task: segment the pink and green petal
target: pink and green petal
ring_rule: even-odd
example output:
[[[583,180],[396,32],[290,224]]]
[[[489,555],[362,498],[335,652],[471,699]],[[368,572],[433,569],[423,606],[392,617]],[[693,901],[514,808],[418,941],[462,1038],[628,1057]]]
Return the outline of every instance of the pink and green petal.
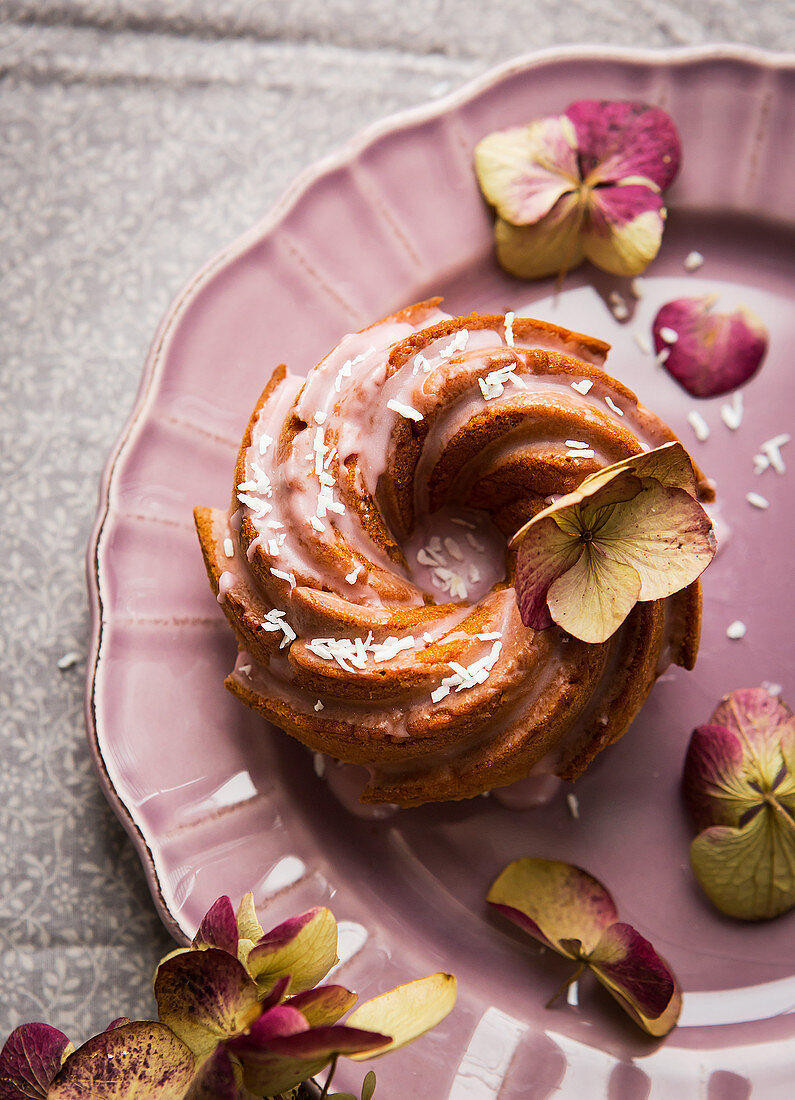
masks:
[[[284,1092],[317,1073],[337,1054],[349,1055],[360,1052],[372,1052],[390,1041],[387,1036],[342,1026],[309,1029],[271,1038],[260,1044],[252,1040],[253,1036],[235,1040],[228,1045],[242,1062],[245,1086],[256,1095],[272,1096]]]
[[[263,936],[248,955],[247,966],[260,987],[268,988],[279,978],[287,974],[291,976],[290,993],[297,993],[316,986],[337,962],[337,925],[332,913],[326,908],[315,908],[281,924]]]
[[[622,185],[618,184],[589,192],[588,200],[588,220],[583,232],[583,248],[586,257],[600,269],[612,274],[623,276],[634,276],[642,273],[658,253],[665,224],[665,209],[658,193],[643,185],[634,183]]]
[[[262,1010],[256,985],[240,962],[225,951],[214,948],[187,951],[160,964],[155,978],[154,989],[160,1020],[174,1031],[200,1060],[210,1054],[219,1042],[246,1031],[259,1016]]]
[[[268,1048],[274,1039],[306,1032],[310,1027],[309,1022],[298,1009],[283,1003],[273,1007],[259,1016],[245,1032],[228,1041],[228,1048],[241,1057],[252,1051]]]
[[[566,863],[541,859],[525,858],[509,864],[493,883],[487,895],[487,901],[545,945],[569,957],[574,957],[572,952],[561,947],[562,941],[578,940],[587,954],[595,948],[605,931],[617,918],[617,911],[611,895],[597,879],[579,868]]]
[[[168,1028],[159,1023],[146,1021],[132,1023],[104,1032],[91,1039],[67,1059],[47,1094],[48,1100],[117,1100],[182,1100],[194,1075],[195,1063],[193,1054]]]
[[[596,976],[618,1002],[643,1029],[653,1036],[664,1036],[674,1027],[681,1010],[681,994],[672,971],[656,952],[650,942],[627,923],[615,923],[606,930],[588,961]]]
[[[453,975],[440,972],[429,976],[407,983],[364,1003],[352,1013],[348,1020],[348,1026],[388,1034],[391,1038],[388,1044],[375,1051],[376,1056],[398,1049],[420,1037],[444,1019],[454,1007],[457,993],[456,981]],[[356,1060],[370,1056],[367,1052],[350,1054]]]
[[[563,274],[577,267],[585,257],[581,232],[584,214],[584,208],[578,196],[567,193],[560,198],[549,214],[533,225],[516,226],[498,217],[495,228],[495,239],[498,261],[505,270],[518,278],[533,279]]]
[[[730,313],[711,313],[715,296],[675,299],[662,306],[654,320],[652,328],[656,352],[668,351],[663,367],[685,390],[696,397],[711,397],[724,394],[742,385],[758,372],[767,350],[768,332],[762,321],[748,309],[739,307]],[[672,344],[663,338],[667,328],[678,336]]]
[[[698,578],[714,557],[717,545],[711,520],[703,507],[684,490],[665,487],[653,479],[644,479],[643,490],[632,499],[616,505],[594,537],[595,544],[612,562],[630,566],[640,578],[640,588],[635,598],[645,601],[663,599],[686,587]]]
[[[548,591],[547,601],[553,620],[571,635],[590,643],[605,642],[622,624],[636,602],[640,592],[641,580],[635,568],[605,555],[592,543],[587,545],[576,564],[552,584]]]
[[[547,604],[547,594],[551,584],[573,566],[584,550],[578,539],[565,532],[561,531],[553,516],[548,516],[540,522],[531,526],[520,544],[517,558],[515,586],[518,605],[524,625],[536,630],[542,630],[551,625],[552,620]]]
[[[768,786],[772,787],[782,764],[795,757],[795,717],[787,704],[775,696],[771,696],[764,688],[737,689],[724,698],[714,712],[711,722],[722,726],[736,734],[741,744],[746,765]]]
[[[192,942],[193,948],[214,947],[226,951],[236,957],[238,953],[238,924],[229,896],[221,896],[211,907],[203,919]]]
[[[593,100],[581,100],[570,105],[565,113],[574,126],[583,174],[586,178],[593,175],[601,182],[615,182],[627,177],[640,176],[648,178],[661,190],[669,186],[677,174],[681,158],[681,143],[675,126],[670,116],[659,108],[636,102]]]
[[[305,991],[290,998],[286,1004],[300,1011],[312,1027],[324,1026],[336,1023],[356,1002],[358,996],[344,987],[336,985],[327,985]]]
[[[637,454],[614,464],[585,478],[577,489],[584,497],[591,495],[604,484],[606,479],[615,478],[620,471],[627,470],[633,473],[640,479],[653,478],[665,486],[684,490],[694,497],[698,494],[696,479],[691,458],[680,442],[672,441],[655,449]]]
[[[693,869],[701,886],[714,905],[722,912],[737,919],[752,920],[770,919],[782,914],[795,906],[795,821],[777,802],[763,804],[757,813],[741,828],[713,826],[700,833],[692,843],[690,853]]]
[[[737,735],[721,725],[704,725],[693,731],[686,755],[683,776],[683,795],[696,829],[700,830],[712,825],[738,826],[749,806],[760,797],[750,786],[744,774],[744,761],[741,743]]]
[[[0,1100],[19,1100],[24,1097],[33,1100],[45,1100],[50,1085],[61,1068],[63,1062],[74,1049],[66,1035],[48,1024],[35,1022],[18,1026],[10,1035],[0,1053]]]
[[[534,225],[547,215],[561,196],[577,188],[580,182],[573,128],[567,118],[551,117],[536,121],[526,126],[493,132],[479,142],[475,150],[475,168],[481,190],[489,203],[495,207],[500,218],[516,226]]]
[[[242,1080],[242,1073],[240,1067],[234,1063],[224,1045],[219,1045],[216,1049],[199,1067],[188,1090],[185,1094],[184,1100],[237,1100],[240,1096],[240,1087]]]

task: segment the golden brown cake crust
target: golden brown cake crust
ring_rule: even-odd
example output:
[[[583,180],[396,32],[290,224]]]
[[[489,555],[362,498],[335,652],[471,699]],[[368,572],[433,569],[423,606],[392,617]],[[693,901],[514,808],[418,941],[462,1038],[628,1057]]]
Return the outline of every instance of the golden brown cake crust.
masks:
[[[311,749],[371,770],[363,801],[409,805],[468,797],[521,779],[536,767],[575,779],[598,753],[625,733],[666,662],[692,667],[697,653],[701,611],[699,583],[664,601],[638,604],[617,633],[605,643],[589,646],[554,626],[540,633],[522,625],[512,587],[516,556],[504,542],[553,496],[572,491],[589,472],[675,438],[670,429],[602,369],[608,344],[531,318],[512,320],[488,314],[449,319],[432,298],[349,336],[303,381],[277,366],[253,410],[238,454],[230,513],[197,507],[195,521],[210,584],[238,638],[241,656],[226,685],[242,701]],[[479,547],[483,532],[472,527],[473,508],[503,549]],[[432,532],[436,523],[447,524],[425,543],[416,544],[417,529]],[[699,495],[709,500],[712,488],[698,470]],[[422,581],[418,563],[423,555],[435,585]],[[478,589],[483,568],[494,571],[491,586]],[[570,438],[583,441],[581,458],[567,445]]]

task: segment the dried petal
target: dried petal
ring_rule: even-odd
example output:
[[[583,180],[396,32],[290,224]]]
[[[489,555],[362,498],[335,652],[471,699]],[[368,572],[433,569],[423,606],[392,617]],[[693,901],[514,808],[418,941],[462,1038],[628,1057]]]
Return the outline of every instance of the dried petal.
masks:
[[[541,631],[550,625],[552,620],[547,603],[547,595],[551,584],[574,565],[583,552],[582,546],[558,526],[553,516],[549,515],[546,519],[528,527],[526,535],[522,539],[517,558],[515,585],[520,614],[524,625]]]
[[[589,964],[595,975],[621,1005],[644,1030],[655,1036],[665,1035],[674,1027],[681,1011],[682,997],[673,973],[647,940],[630,925],[625,923],[615,923],[605,931],[589,959]]]
[[[659,108],[636,102],[593,100],[581,100],[570,105],[565,113],[574,126],[583,174],[586,178],[593,173],[600,182],[614,182],[632,176],[645,177],[662,190],[669,186],[677,174],[681,158],[681,145],[678,133],[670,116]]]
[[[205,916],[192,942],[193,948],[215,947],[226,951],[236,957],[238,952],[238,924],[229,896],[221,896],[211,907]]]
[[[752,769],[752,778],[772,787],[783,763],[795,753],[795,718],[789,706],[778,697],[770,695],[766,689],[760,688],[734,690],[722,700],[712,715],[711,723],[722,726],[737,735],[743,748],[743,757],[747,767]]]
[[[550,586],[548,593],[548,604],[553,620],[565,630],[584,641],[591,643],[605,642],[621,625],[639,598],[641,587],[641,579],[637,571],[631,566],[607,556],[592,543],[587,545],[581,557],[573,567]]]
[[[579,868],[563,862],[531,858],[524,858],[509,864],[493,883],[487,895],[487,901],[543,944],[570,958],[578,957],[568,948],[561,947],[561,941],[578,941],[586,955],[595,948],[605,930],[616,921],[618,914],[611,895],[594,877]]]
[[[312,1027],[325,1026],[336,1023],[353,1005],[357,999],[357,995],[341,986],[335,985],[328,985],[305,991],[289,999],[287,1005],[300,1011]]]
[[[376,1052],[378,1056],[401,1047],[418,1038],[445,1018],[454,1007],[457,989],[454,976],[441,972],[404,984],[363,1004],[348,1017],[349,1026],[384,1032],[391,1036],[389,1043]],[[355,1060],[370,1056],[366,1054],[352,1056]]]
[[[264,933],[263,929],[257,917],[256,910],[252,893],[248,892],[242,898],[237,911],[237,920],[239,936],[257,942]]]
[[[588,199],[589,217],[583,233],[583,244],[585,256],[600,269],[619,276],[634,276],[642,273],[657,254],[661,244],[666,214],[661,197],[657,191],[638,183],[624,183],[601,188],[590,192]]]
[[[738,826],[749,806],[749,800],[755,795],[743,773],[743,753],[739,738],[723,726],[708,725],[699,727],[693,732],[686,756],[683,783],[683,793],[696,829],[700,830],[715,824]]]
[[[300,1027],[297,1021],[289,1023],[288,1012],[299,1018],[301,1014],[284,1005],[271,1011],[281,1013],[278,1030],[282,1033],[276,1035],[264,1016],[251,1030],[250,1034],[231,1041],[228,1046],[242,1061],[245,1087],[255,1094],[269,1096],[284,1092],[317,1073],[337,1054],[347,1054],[372,1051],[386,1044],[389,1037],[344,1026],[316,1028]]]
[[[154,990],[161,1021],[173,1030],[187,1045],[200,1060],[212,1052],[218,1043],[249,1028],[262,1011],[257,987],[239,961],[223,950],[209,948],[184,952],[160,964],[155,977]]]
[[[726,393],[745,383],[758,371],[767,349],[768,339],[767,330],[759,318],[745,307],[739,307],[731,313],[710,313],[715,297],[709,296],[678,299],[662,305],[652,325],[656,352],[666,348],[669,352],[664,364],[666,370],[691,394],[698,397],[711,397]],[[671,344],[663,338],[662,329],[669,329],[678,335]]]
[[[568,118],[550,117],[533,122],[528,125],[495,132],[480,141],[475,150],[475,168],[479,184],[487,201],[495,207],[499,217],[516,226],[533,225],[546,215],[562,195],[577,188],[580,182],[574,130]]]
[[[741,828],[713,826],[700,833],[692,843],[690,852],[692,866],[702,888],[716,907],[729,916],[749,920],[767,919],[780,915],[795,906],[795,820],[775,801],[765,805]]]
[[[577,490],[585,497],[612,480],[618,471],[626,470],[632,472],[640,479],[653,478],[666,486],[683,489],[695,498],[699,495],[691,457],[679,441],[673,441],[652,450],[638,454],[614,464],[585,478]],[[624,499],[632,499],[628,496]]]
[[[314,908],[294,918],[289,919],[261,937],[248,956],[247,966],[261,988],[268,988],[279,978],[287,974],[291,976],[290,992],[295,993],[314,987],[337,962],[337,925],[332,913],[327,908]]]
[[[663,599],[683,589],[697,579],[714,557],[717,546],[710,518],[700,504],[684,490],[662,486],[655,478],[644,479],[642,491],[630,500],[616,504],[594,536],[594,542],[611,560],[631,566],[640,577],[641,585],[637,598],[643,601]]]
[[[88,1096],[94,1100],[182,1100],[194,1074],[194,1058],[192,1053],[167,1027],[155,1022],[134,1022],[103,1032],[91,1039],[68,1058],[46,1095],[49,1100],[84,1100]]]
[[[215,1050],[200,1066],[183,1100],[238,1100],[240,1093],[240,1084],[242,1080],[242,1073],[239,1066],[236,1067],[224,1045],[219,1045]]]
[[[51,1083],[60,1069],[63,1061],[74,1049],[67,1037],[61,1031],[44,1023],[29,1023],[16,1028],[8,1038],[0,1054],[0,1100],[18,1100],[22,1097],[32,1100],[44,1100]]]
[[[517,226],[499,218],[494,229],[498,261],[505,270],[518,278],[533,279],[563,273],[578,266],[584,258],[584,246],[581,232],[584,216],[584,206],[576,194],[565,194],[558,201],[549,214],[535,225]]]

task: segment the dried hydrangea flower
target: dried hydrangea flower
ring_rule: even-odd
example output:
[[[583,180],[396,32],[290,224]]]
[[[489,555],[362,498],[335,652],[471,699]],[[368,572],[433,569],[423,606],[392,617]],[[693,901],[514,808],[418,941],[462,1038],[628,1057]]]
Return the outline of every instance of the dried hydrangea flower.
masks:
[[[311,910],[264,933],[249,893],[235,914],[228,896],[218,899],[205,916],[190,947],[174,951],[161,961],[153,983],[161,1021],[132,1022],[123,1017],[75,1051],[64,1034],[45,1024],[26,1024],[14,1031],[0,1053],[0,1100],[75,1100],[100,1095],[107,1100],[241,1100],[245,1097],[285,1095],[337,1059],[339,1055],[369,1057],[395,1049],[421,1036],[450,1012],[457,996],[454,976],[440,973],[403,985],[360,1006],[343,1026],[337,1023],[357,1000],[356,994],[338,985],[316,986],[337,961],[337,926],[332,914],[323,907]],[[376,1078],[368,1073],[361,1097],[371,1097]]]
[[[630,276],[642,273],[659,251],[666,214],[660,193],[672,182],[679,168],[681,152],[678,134],[671,118],[659,108],[632,102],[583,100],[570,105],[565,114],[536,120],[525,126],[495,132],[480,141],[475,151],[475,168],[482,192],[499,215],[495,230],[499,262],[511,273],[525,279],[565,273],[587,258],[598,267],[613,274]]]
[[[730,313],[713,313],[712,308],[717,300],[715,295],[675,299],[663,305],[657,313],[652,326],[655,350],[668,373],[689,393],[697,397],[713,397],[727,393],[749,380],[760,368],[768,347],[768,332],[760,318],[746,307],[740,306]]]
[[[411,1042],[444,1018],[455,1003],[456,983],[452,975],[438,974],[409,983],[360,1006],[343,1025],[337,1023],[356,1001],[356,994],[339,985],[317,986],[337,961],[337,924],[328,909],[317,908],[290,919],[265,934],[257,918],[251,895],[245,896],[236,915],[227,897],[219,899],[204,918],[190,948],[173,952],[161,962],[154,982],[160,1017],[202,1063],[223,1046],[249,1092],[267,1096],[283,1093],[319,1072],[340,1055],[372,1057]]]
[[[603,642],[615,632],[638,601],[664,599],[695,581],[713,558],[717,546],[710,518],[698,501],[696,481],[690,457],[679,442],[673,442],[614,464],[584,479],[578,488],[538,514],[515,535],[511,545],[519,544],[515,586],[523,624],[539,631],[554,622],[571,634],[589,643]]]
[[[576,969],[550,1001],[548,1007],[588,968],[637,1024],[652,1036],[665,1036],[675,1025],[681,1009],[681,993],[673,972],[648,941],[630,925],[619,921],[614,900],[601,883],[582,869],[563,862],[526,858],[510,863],[492,885],[486,898],[491,905],[542,944],[576,963]]]
[[[753,921],[777,916],[795,906],[795,719],[789,706],[763,688],[735,690],[723,699],[707,725],[694,730],[685,761],[683,791],[696,829],[701,830],[691,845],[691,864],[702,887],[714,905],[727,915]]]

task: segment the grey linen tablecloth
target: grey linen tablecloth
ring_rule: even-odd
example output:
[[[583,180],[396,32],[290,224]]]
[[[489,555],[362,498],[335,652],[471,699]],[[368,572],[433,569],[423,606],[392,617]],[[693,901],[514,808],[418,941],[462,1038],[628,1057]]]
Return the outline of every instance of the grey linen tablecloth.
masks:
[[[730,41],[784,50],[795,45],[795,16],[788,0],[751,4],[740,0],[507,0],[264,0],[0,0],[0,517],[2,605],[0,635],[0,1043],[20,1021],[46,1019],[80,1043],[118,1014],[145,1017],[152,1013],[150,982],[155,962],[171,945],[154,912],[137,857],[99,790],[84,736],[83,697],[89,625],[83,563],[105,457],[130,410],[149,341],[175,292],[202,262],[261,216],[298,171],[383,114],[435,97],[521,51],[568,43],[658,46]]]

